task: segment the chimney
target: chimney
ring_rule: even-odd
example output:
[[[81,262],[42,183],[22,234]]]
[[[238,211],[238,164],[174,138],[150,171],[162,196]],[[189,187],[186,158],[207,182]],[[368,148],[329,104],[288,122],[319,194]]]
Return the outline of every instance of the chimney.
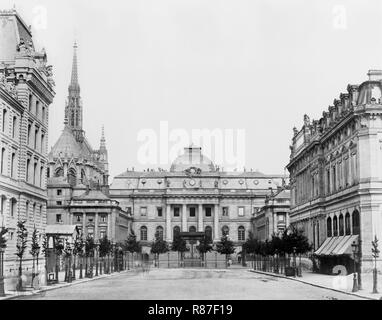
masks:
[[[382,70],[369,70],[367,76],[368,74],[369,80],[370,81],[377,81],[382,80]]]

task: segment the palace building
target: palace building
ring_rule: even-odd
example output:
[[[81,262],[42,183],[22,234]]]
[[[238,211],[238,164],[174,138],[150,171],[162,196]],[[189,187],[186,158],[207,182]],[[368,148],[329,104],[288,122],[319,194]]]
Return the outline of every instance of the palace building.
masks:
[[[118,202],[109,198],[108,171],[108,154],[103,129],[98,150],[93,149],[86,137],[83,128],[83,108],[80,93],[80,87],[78,79],[77,52],[77,45],[75,44],[74,49],[71,79],[68,89],[68,98],[66,103],[65,112],[64,128],[61,135],[50,151],[48,157],[49,168],[48,173],[48,225],[54,225],[58,235],[68,229],[67,225],[77,225],[79,232],[86,236],[94,237],[96,241],[105,236],[114,242],[126,240],[131,223],[131,216],[119,206]]]
[[[267,195],[285,184],[284,175],[266,175],[256,171],[232,172],[221,171],[211,160],[204,155],[199,147],[191,146],[184,149],[184,153],[174,160],[169,171],[162,170],[158,171],[150,170],[140,172],[129,170],[115,177],[110,187],[110,197],[118,201],[123,209],[130,213],[133,218],[133,228],[138,240],[144,244],[143,248],[144,252],[149,252],[150,244],[154,239],[156,232],[168,242],[172,242],[174,234],[178,232],[204,232],[212,241],[217,242],[224,235],[228,235],[238,248],[245,241],[251,228],[251,217],[257,209],[263,206]]]
[[[46,173],[48,161],[47,156],[48,122],[49,107],[53,100],[55,93],[53,89],[52,66],[47,65],[47,56],[44,49],[38,51],[34,45],[31,30],[15,10],[0,11],[0,147],[1,151],[0,176],[0,227],[8,227],[7,242],[5,252],[4,275],[7,282],[18,274],[18,262],[16,254],[17,232],[17,221],[26,221],[25,225],[28,232],[28,245],[35,227],[41,236],[45,232],[47,211],[46,207],[47,199]],[[24,253],[22,269],[23,274],[30,274],[32,270],[32,258],[28,249]],[[43,256],[40,260],[43,266]]]
[[[356,257],[357,269],[369,272],[373,266],[371,251],[371,243],[375,236],[382,238],[382,99],[382,70],[370,70],[368,73],[369,79],[359,85],[348,85],[346,94],[342,92],[320,119],[311,121],[307,115],[304,116],[304,124],[300,130],[294,129],[291,150],[290,161],[287,167],[290,173],[291,195],[290,223],[303,229],[313,244],[320,271],[331,273],[334,265],[345,265],[350,273],[353,269],[353,258]],[[357,244],[354,256],[352,244]]]

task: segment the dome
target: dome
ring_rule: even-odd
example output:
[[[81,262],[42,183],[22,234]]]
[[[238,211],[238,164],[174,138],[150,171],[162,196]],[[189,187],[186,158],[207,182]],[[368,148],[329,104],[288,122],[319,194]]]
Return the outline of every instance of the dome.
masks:
[[[378,70],[370,70],[368,74],[369,80],[361,84],[359,88],[359,93],[357,101],[357,105],[372,104],[382,104],[382,71]]]
[[[173,162],[171,166],[170,171],[175,172],[181,172],[186,170],[192,167],[199,168],[203,172],[211,172],[216,171],[215,166],[212,161],[201,153],[201,147],[196,147],[192,146],[184,148],[184,153],[176,158]]]

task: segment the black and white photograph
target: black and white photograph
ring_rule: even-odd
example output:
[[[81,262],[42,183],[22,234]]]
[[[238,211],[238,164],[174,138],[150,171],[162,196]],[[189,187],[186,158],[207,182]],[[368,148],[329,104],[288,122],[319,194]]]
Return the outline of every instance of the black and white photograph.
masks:
[[[0,9],[0,308],[11,301],[49,301],[125,300],[127,308],[134,308],[133,300],[146,305],[135,305],[144,319],[217,317],[227,319],[240,311],[234,301],[287,300],[382,300],[382,32],[382,2],[378,0],[109,0],[1,0]]]

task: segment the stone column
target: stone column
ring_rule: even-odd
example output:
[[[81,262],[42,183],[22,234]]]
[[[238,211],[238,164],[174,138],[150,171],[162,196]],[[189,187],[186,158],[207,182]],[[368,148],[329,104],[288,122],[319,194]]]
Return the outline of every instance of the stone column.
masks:
[[[198,209],[198,230],[199,232],[203,232],[204,231],[203,228],[203,208],[202,204],[199,204]]]
[[[187,209],[186,204],[183,204],[182,207],[182,216],[181,221],[182,219],[182,230],[183,232],[187,232],[188,231],[187,228]]]
[[[172,205],[168,204],[166,206],[166,241],[172,241],[171,228],[171,206]]]
[[[220,205],[216,204],[214,206],[214,241],[219,241],[219,206]]]

